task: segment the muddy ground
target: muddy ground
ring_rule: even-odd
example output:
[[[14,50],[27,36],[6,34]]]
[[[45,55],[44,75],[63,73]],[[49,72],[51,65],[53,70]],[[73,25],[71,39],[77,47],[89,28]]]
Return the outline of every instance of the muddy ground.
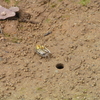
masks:
[[[0,5],[4,6],[4,7],[8,8],[12,6],[19,6],[20,10],[19,18],[15,20],[8,20],[0,21],[0,26],[3,31],[2,35],[0,32],[0,100],[100,100],[100,1],[98,0],[39,0],[0,0]],[[34,52],[36,45],[43,45],[47,47],[51,51],[52,55],[50,58],[42,58]],[[20,22],[19,19],[23,19],[32,21],[37,23],[24,22]],[[55,66],[60,63],[64,64],[60,69]],[[51,34],[44,36],[44,34],[51,31]]]

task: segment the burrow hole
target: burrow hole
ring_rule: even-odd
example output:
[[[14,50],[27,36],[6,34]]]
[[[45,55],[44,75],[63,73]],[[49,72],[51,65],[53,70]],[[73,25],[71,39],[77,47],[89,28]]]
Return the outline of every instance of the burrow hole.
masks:
[[[58,63],[56,66],[57,69],[63,69],[64,67],[65,66],[61,63]]]

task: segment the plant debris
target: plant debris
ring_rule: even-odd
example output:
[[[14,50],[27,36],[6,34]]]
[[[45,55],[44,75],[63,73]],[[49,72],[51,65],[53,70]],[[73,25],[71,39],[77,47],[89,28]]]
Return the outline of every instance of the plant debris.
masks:
[[[45,34],[43,35],[46,36],[52,33],[51,31]]]

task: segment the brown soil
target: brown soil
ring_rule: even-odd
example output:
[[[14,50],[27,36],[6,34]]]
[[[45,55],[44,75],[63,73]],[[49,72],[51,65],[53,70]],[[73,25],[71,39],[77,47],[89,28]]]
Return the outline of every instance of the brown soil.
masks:
[[[3,31],[3,34],[0,34],[0,100],[100,100],[100,41],[100,0],[92,0],[84,6],[80,2],[80,0],[9,0],[0,0],[0,4],[5,7],[8,8],[12,6],[17,6],[20,8],[21,12],[20,18],[16,20],[8,20],[0,21],[0,25]],[[34,52],[35,48],[37,44],[46,46],[50,50],[52,54],[52,58],[42,58]],[[38,22],[38,24],[34,23],[26,22],[20,22],[19,19],[25,19],[31,21]],[[60,63],[63,64],[59,70],[56,65]],[[52,33],[46,36],[43,34],[52,31]]]

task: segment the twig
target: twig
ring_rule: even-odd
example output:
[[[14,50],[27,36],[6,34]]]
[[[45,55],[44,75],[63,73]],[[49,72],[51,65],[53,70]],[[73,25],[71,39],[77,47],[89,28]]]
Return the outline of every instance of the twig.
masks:
[[[43,35],[46,36],[52,33],[51,31],[45,34]]]

